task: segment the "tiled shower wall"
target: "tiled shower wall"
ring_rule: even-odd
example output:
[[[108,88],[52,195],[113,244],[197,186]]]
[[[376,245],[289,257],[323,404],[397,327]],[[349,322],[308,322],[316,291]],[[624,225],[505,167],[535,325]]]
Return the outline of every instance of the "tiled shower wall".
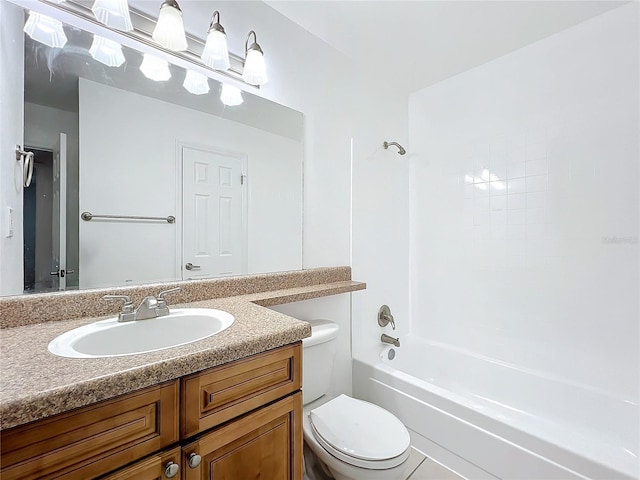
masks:
[[[621,395],[637,399],[640,360],[638,354],[639,322],[638,291],[639,148],[638,3],[623,6],[500,58],[413,94],[410,99],[411,199],[411,258],[412,332],[423,337]]]

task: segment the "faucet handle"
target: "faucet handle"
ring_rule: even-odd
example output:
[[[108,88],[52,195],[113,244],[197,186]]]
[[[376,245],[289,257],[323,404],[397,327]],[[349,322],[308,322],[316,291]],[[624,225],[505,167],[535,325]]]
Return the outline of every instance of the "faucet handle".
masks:
[[[166,295],[180,291],[181,289],[180,287],[176,287],[171,289],[160,292],[157,296],[158,301],[162,303],[166,303],[166,298],[165,300]]]
[[[124,313],[128,313],[133,312],[133,304],[130,297],[126,295],[106,295],[101,298],[110,301],[124,301],[121,312]]]
[[[395,324],[393,315],[391,313],[390,308],[386,305],[382,305],[379,310],[378,315],[378,323],[381,327],[385,327],[389,324],[391,324],[393,330],[395,330]]]

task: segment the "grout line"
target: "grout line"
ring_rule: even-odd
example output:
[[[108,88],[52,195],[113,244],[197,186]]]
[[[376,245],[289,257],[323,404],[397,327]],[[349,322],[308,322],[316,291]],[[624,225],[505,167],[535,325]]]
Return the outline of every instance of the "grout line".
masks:
[[[406,478],[406,480],[410,480],[410,479],[413,475],[427,459],[428,457],[425,456],[420,462],[411,472]]]

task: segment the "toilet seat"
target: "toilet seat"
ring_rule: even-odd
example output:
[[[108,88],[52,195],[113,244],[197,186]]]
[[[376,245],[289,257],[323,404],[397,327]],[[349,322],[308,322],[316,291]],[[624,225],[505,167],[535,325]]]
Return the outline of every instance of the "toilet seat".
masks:
[[[388,469],[399,465],[407,459],[410,452],[410,438],[406,427],[391,413],[376,405],[344,395],[340,396],[312,410],[309,415],[312,432],[319,444],[335,457],[351,465],[372,470]]]

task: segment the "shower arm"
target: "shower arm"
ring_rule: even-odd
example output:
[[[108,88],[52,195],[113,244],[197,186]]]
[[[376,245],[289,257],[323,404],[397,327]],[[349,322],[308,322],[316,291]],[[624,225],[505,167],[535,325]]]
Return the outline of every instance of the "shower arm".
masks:
[[[407,152],[406,151],[399,143],[395,142],[389,142],[385,141],[384,143],[383,141],[383,147],[384,149],[388,149],[390,145],[396,146],[398,149],[398,154],[403,155]]]

